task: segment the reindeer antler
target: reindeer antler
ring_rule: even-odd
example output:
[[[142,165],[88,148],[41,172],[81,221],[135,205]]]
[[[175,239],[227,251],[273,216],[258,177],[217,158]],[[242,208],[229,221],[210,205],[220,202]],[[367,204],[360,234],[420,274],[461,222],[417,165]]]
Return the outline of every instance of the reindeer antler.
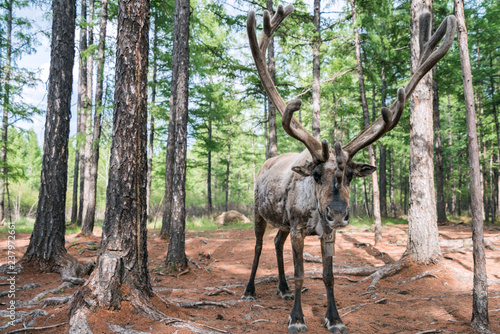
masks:
[[[413,74],[405,88],[399,88],[397,94],[397,99],[394,101],[389,109],[383,107],[381,116],[366,128],[346,145],[344,149],[348,154],[350,159],[361,149],[368,146],[373,143],[397,125],[404,109],[404,105],[413,92],[415,88],[424,75],[447,53],[453,42],[456,30],[456,20],[455,16],[451,15],[445,18],[435,33],[431,36],[431,13],[425,13],[420,15],[420,33],[419,42],[421,51],[417,69]],[[441,45],[437,50],[433,51],[444,35],[445,37]]]
[[[272,18],[268,10],[264,11],[263,18],[263,30],[258,43],[256,35],[256,15],[254,11],[250,11],[247,21],[247,32],[251,50],[257,69],[259,76],[269,98],[282,116],[282,125],[286,132],[292,137],[302,142],[308,149],[315,163],[327,161],[329,157],[329,150],[328,143],[325,138],[321,143],[311,135],[293,115],[293,113],[301,108],[301,100],[294,100],[287,105],[278,92],[270,76],[267,66],[265,53],[270,40],[276,30],[284,19],[293,12],[294,8],[291,4],[285,7],[279,5],[275,14]]]

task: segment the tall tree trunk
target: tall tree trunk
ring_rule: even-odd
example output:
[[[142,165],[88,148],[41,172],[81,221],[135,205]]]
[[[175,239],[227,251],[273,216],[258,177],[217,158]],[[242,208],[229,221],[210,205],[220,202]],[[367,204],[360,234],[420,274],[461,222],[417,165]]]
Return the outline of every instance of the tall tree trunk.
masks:
[[[4,72],[5,78],[3,85],[4,87],[3,112],[2,127],[2,141],[0,150],[1,170],[2,174],[0,178],[0,225],[3,225],[5,214],[4,195],[6,187],[8,183],[7,153],[8,127],[8,122],[10,102],[10,86],[11,66],[12,42],[13,0],[7,0],[5,4],[7,11],[7,21],[6,56]]]
[[[147,82],[149,39],[149,1],[145,0],[118,1],[117,50],[113,120],[113,131],[106,208],[100,254],[97,260],[97,266],[88,280],[75,296],[70,309],[70,333],[92,333],[86,318],[89,312],[95,312],[99,308],[113,311],[121,309],[123,301],[129,303],[134,311],[155,320],[159,320],[159,314],[148,299],[153,295],[148,268],[146,197],[147,167]]]
[[[315,29],[314,33],[313,42],[313,68],[312,91],[312,107],[313,111],[312,122],[312,134],[317,140],[321,140],[320,131],[320,92],[321,88],[320,79],[320,69],[321,65],[320,56],[321,39],[320,34],[320,24],[321,20],[320,13],[320,8],[321,0],[314,0],[314,4],[313,23]]]
[[[211,213],[213,209],[212,196],[212,150],[210,149],[208,150],[207,159],[207,207],[209,212]],[[208,125],[208,138],[211,143],[212,137],[212,122],[211,115],[209,116]],[[253,136],[252,138],[252,149],[253,147]]]
[[[458,197],[457,210],[458,216],[461,216],[462,210],[463,201],[462,200],[462,190],[463,184],[462,186],[463,177],[462,170],[462,166],[463,165],[459,164],[459,170],[458,191],[459,195]]]
[[[89,208],[90,204],[91,198],[90,192],[93,191],[93,186],[90,181],[92,164],[92,144],[93,140],[92,129],[92,107],[93,103],[92,99],[93,95],[93,52],[91,52],[88,57],[87,64],[87,103],[86,107],[87,115],[87,122],[85,134],[84,149],[85,169],[81,171],[81,177],[83,180],[83,191],[81,195],[83,199],[81,208],[82,216],[82,234],[86,235],[90,235],[93,233],[94,223],[94,217],[89,217],[96,212]],[[88,36],[88,49],[94,44],[93,36],[94,0],[89,0],[89,13]]]
[[[267,158],[271,158],[277,156],[277,139],[276,116],[276,111],[275,107],[268,98],[268,108],[269,134],[268,153]],[[274,37],[272,37],[269,42],[268,49],[268,70],[274,84],[276,83],[275,72],[275,66],[274,43]],[[270,12],[271,16],[274,15],[273,4],[273,0],[267,0],[267,10]]]
[[[271,104],[271,102],[265,102],[268,101],[267,95],[264,96],[265,101],[264,106],[264,138],[265,150],[265,154],[266,160],[269,159],[269,140],[268,125],[269,121],[268,110],[268,104]]]
[[[397,216],[395,203],[394,202],[394,188],[395,190],[394,183],[395,179],[394,158],[394,152],[389,150],[388,153],[390,163],[389,164],[389,197],[390,203],[389,210],[390,212],[391,210],[393,218]]]
[[[171,208],[170,237],[167,257],[166,262],[167,267],[175,268],[180,271],[187,266],[187,258],[185,252],[185,220],[186,216],[185,205],[186,162],[187,144],[188,97],[189,69],[189,29],[190,7],[190,0],[176,0],[175,5],[173,63],[176,63],[177,71],[173,81],[172,86],[176,86],[173,107],[175,110],[175,136],[174,171],[172,181],[172,201]]]
[[[230,189],[230,183],[229,179],[230,177],[230,172],[231,152],[231,134],[232,130],[230,127],[229,132],[228,141],[227,151],[226,172],[225,193],[225,210],[226,212],[229,210],[228,203],[229,205]],[[232,122],[231,118],[229,122],[230,126],[231,126]]]
[[[165,184],[164,204],[162,220],[162,225],[160,233],[161,238],[166,239],[170,236],[171,218],[172,214],[173,182],[173,178],[175,166],[176,133],[176,116],[177,118],[176,100],[177,80],[172,80],[171,84],[170,107],[167,144],[166,153]],[[178,63],[172,59],[172,78],[178,78]],[[174,36],[177,31],[174,25]],[[178,43],[174,43],[174,47],[178,47]],[[174,18],[178,18],[176,14]],[[173,55],[176,55],[174,51]]]
[[[493,69],[493,59],[490,52],[490,69],[492,73],[490,74],[490,78],[491,100],[493,101],[492,106],[493,112],[493,116],[495,120],[495,130],[497,137],[496,143],[497,145],[497,168],[496,191],[497,189],[496,198],[496,204],[495,211],[500,216],[500,166],[500,149],[500,126],[498,122],[498,113],[497,104],[495,98],[496,91],[495,86],[495,78],[493,74],[494,70]]]
[[[83,178],[80,174],[80,181],[79,176],[82,162],[81,156],[82,138],[85,132],[85,124],[84,120],[87,89],[87,59],[84,55],[87,48],[87,30],[86,26],[87,8],[87,0],[81,0],[80,34],[79,55],[79,72],[78,85],[77,128],[76,143],[75,160],[73,186],[73,198],[71,220],[81,227],[81,206],[83,199],[81,196],[81,192],[83,191],[82,182]],[[78,202],[78,193],[80,191],[80,199]]]
[[[381,217],[388,217],[387,202],[387,153],[386,146],[380,143],[379,168],[379,172],[380,176],[379,185],[380,192],[379,196]]]
[[[380,144],[379,170],[380,175],[380,179],[379,183],[380,187],[380,209],[382,217],[388,217],[387,202],[387,152],[385,144]],[[386,94],[387,86],[385,72],[385,67],[382,68],[381,77],[382,84],[381,93],[381,106],[386,108]],[[373,103],[373,108],[372,112],[375,119],[375,103]],[[373,101],[375,101],[375,85],[373,91]]]
[[[497,105],[495,99],[496,90],[495,85],[494,77],[493,73],[490,76],[491,101],[493,101],[492,105],[492,109],[494,117],[496,135],[497,153],[496,151],[497,157],[497,184],[496,211],[500,216],[500,126],[498,116],[498,112]],[[490,70],[493,72],[493,60],[490,52],[489,58]]]
[[[463,0],[454,0],[458,29],[458,38],[463,78],[465,102],[470,169],[472,230],[474,269],[473,307],[471,325],[479,331],[489,326],[488,305],[488,298],[485,251],[483,235],[482,204],[480,190],[480,177],[478,143],[476,128],[476,114],[474,108],[474,96],[467,38],[467,29],[465,23]]]
[[[437,263],[441,257],[436,214],[436,205],[434,183],[434,172],[432,147],[433,143],[432,86],[432,73],[428,72],[422,79],[415,89],[410,100],[410,171],[408,224],[409,224],[407,252],[416,263],[424,264]],[[431,33],[430,28],[428,32],[429,36],[421,36],[425,28],[420,29],[426,22],[420,22],[420,14],[427,12],[432,12],[432,0],[419,1],[411,0],[411,66],[412,74],[416,69],[420,53],[420,47],[419,40],[428,40]]]
[[[101,133],[101,115],[103,107],[103,91],[105,55],[105,44],[107,21],[108,16],[107,11],[108,0],[101,0],[101,7],[100,28],[97,61],[97,67],[95,111],[93,121],[92,141],[90,147],[90,155],[87,181],[85,187],[87,188],[85,192],[87,197],[85,204],[82,209],[83,210],[82,233],[88,235],[92,234],[95,222],[97,184],[99,157],[99,145]]]
[[[89,103],[88,86],[89,82],[88,77],[88,62],[89,58],[86,54],[88,47],[88,29],[87,8],[87,0],[82,0],[82,9],[80,27],[80,35],[81,39],[80,44],[80,65],[79,88],[79,100],[78,111],[80,118],[78,140],[77,139],[78,145],[80,165],[79,205],[77,223],[80,227],[82,224],[84,193],[85,172],[88,158],[86,154],[87,129],[89,113]]]
[[[363,72],[361,57],[361,51],[358,31],[356,19],[357,19],[355,0],[350,0],[351,3],[354,28],[354,39],[357,64],[358,79],[360,91],[364,122],[365,127],[368,127],[370,123],[368,107],[367,103]],[[379,189],[377,177],[377,172],[372,173],[373,201],[373,209],[375,233],[375,246],[382,240],[381,222]],[[368,146],[369,161],[372,166],[376,166],[375,155],[372,145]]]
[[[450,194],[449,205],[449,210],[448,210],[451,215],[454,215],[456,212],[456,183],[454,179],[453,181],[451,181],[452,185],[451,196]],[[451,128],[451,109],[450,94],[447,94],[448,123],[449,129],[448,136],[448,147],[451,148],[453,143],[453,138]],[[451,179],[453,175],[454,168],[452,159],[449,159],[448,166],[449,179]]]
[[[152,220],[151,207],[151,196],[152,174],[154,147],[155,123],[154,110],[156,102],[157,84],[157,74],[158,68],[157,62],[158,42],[158,25],[156,11],[155,13],[154,25],[153,48],[153,78],[151,98],[152,109],[150,112],[149,147],[148,148],[148,162],[147,183],[146,196],[147,208],[147,212],[148,220]]]
[[[58,272],[64,275],[78,275],[76,260],[69,255],[65,248],[65,211],[67,180],[68,146],[74,58],[75,53],[74,47],[76,7],[75,1],[61,0],[53,0],[52,9],[53,16],[52,25],[51,58],[49,74],[45,131],[41,177],[38,205],[34,227],[27,250],[23,257],[22,262],[32,264],[43,271],[52,272]]]
[[[447,222],[446,211],[444,196],[443,162],[442,151],[442,140],[440,130],[440,120],[439,101],[438,86],[437,81],[433,78],[433,123],[434,127],[435,153],[436,196],[437,222],[440,223]],[[433,69],[433,75],[437,71],[435,66]]]

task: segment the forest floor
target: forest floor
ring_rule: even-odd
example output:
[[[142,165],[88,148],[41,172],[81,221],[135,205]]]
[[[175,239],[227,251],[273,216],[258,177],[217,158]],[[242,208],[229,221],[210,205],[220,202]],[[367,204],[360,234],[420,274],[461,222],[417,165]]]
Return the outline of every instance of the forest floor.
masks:
[[[187,231],[186,252],[191,261],[189,270],[174,275],[165,271],[164,263],[168,244],[158,237],[158,231],[149,231],[149,255],[151,282],[155,291],[162,299],[155,297],[152,302],[168,316],[184,320],[207,331],[210,327],[233,333],[286,333],[288,315],[294,302],[280,299],[276,294],[277,269],[273,239],[277,231],[271,228],[266,232],[263,251],[257,276],[257,298],[253,301],[240,300],[250,273],[255,240],[253,230]],[[335,275],[335,298],[340,315],[351,334],[394,333],[476,333],[470,326],[472,302],[473,261],[470,243],[466,241],[463,247],[455,247],[456,240],[470,238],[470,225],[461,224],[453,226],[440,226],[441,241],[449,240],[446,255],[439,264],[428,266],[411,265],[395,275],[379,282],[375,293],[368,293],[366,289],[370,281],[358,283],[363,277]],[[367,228],[349,227],[337,234],[335,264],[358,267],[379,266],[400,258],[406,247],[407,225],[390,225],[383,228],[383,242],[378,247],[372,247],[373,235]],[[109,324],[146,333],[191,333],[190,330],[161,322],[154,322],[131,313],[129,305],[125,305],[120,312],[102,311],[88,317],[95,333],[112,333]],[[306,276],[302,304],[309,333],[327,333],[322,324],[326,308],[325,288],[321,279],[321,263],[305,262]],[[28,312],[24,321],[26,326],[41,327],[63,324],[59,327],[33,331],[37,333],[68,333],[68,304],[44,306],[43,300],[52,297],[71,296],[79,287],[74,285],[42,298],[39,305],[17,308],[18,315],[23,311]],[[492,333],[500,333],[500,244],[499,227],[486,227],[485,236],[491,242],[490,249],[486,250],[489,285],[489,311]],[[16,299],[21,302],[31,300],[41,292],[59,287],[62,283],[59,275],[34,272],[28,269],[16,277],[17,288],[36,282],[36,287],[16,292]],[[89,260],[97,256],[100,239],[97,234],[87,239],[76,234],[67,235],[67,247],[70,254],[81,260]],[[312,262],[320,258],[320,247],[317,237],[307,237],[304,250]],[[289,278],[289,285],[293,290],[293,263],[290,244],[287,240],[284,253],[286,274]],[[17,257],[24,252],[29,242],[29,233],[18,233],[16,243]],[[0,237],[0,263],[5,263],[7,258],[6,235]],[[0,315],[5,316],[9,301],[8,296],[1,296],[0,301]],[[430,271],[431,275],[408,283],[397,283]],[[29,325],[34,310],[43,308],[45,312]],[[4,333],[24,327],[21,322],[0,332]],[[9,318],[1,318],[0,326],[8,322]],[[0,291],[7,291],[10,286],[3,284]]]

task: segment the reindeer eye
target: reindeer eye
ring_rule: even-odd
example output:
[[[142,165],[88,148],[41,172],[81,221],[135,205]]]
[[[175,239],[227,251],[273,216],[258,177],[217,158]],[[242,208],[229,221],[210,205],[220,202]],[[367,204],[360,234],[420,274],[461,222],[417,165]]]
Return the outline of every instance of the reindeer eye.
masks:
[[[312,175],[316,183],[320,184],[321,186],[321,175],[318,171],[314,170]]]

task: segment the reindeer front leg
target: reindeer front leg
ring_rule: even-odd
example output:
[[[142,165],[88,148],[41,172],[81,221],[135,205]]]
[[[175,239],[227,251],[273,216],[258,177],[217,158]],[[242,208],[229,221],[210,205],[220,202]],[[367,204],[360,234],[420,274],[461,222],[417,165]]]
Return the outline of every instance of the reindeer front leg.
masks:
[[[289,316],[288,333],[305,333],[307,330],[301,304],[301,294],[304,278],[303,252],[304,244],[304,232],[300,229],[292,229],[291,234],[291,239],[294,263],[294,277],[295,289],[294,293],[295,297],[293,308]]]
[[[334,243],[333,242],[333,235],[331,234],[327,235],[326,232],[321,238],[321,245],[323,269],[323,281],[326,287],[327,303],[327,309],[324,321],[324,325],[331,333],[338,334],[348,334],[348,332],[341,320],[335,304],[334,295],[334,283],[332,259]]]

